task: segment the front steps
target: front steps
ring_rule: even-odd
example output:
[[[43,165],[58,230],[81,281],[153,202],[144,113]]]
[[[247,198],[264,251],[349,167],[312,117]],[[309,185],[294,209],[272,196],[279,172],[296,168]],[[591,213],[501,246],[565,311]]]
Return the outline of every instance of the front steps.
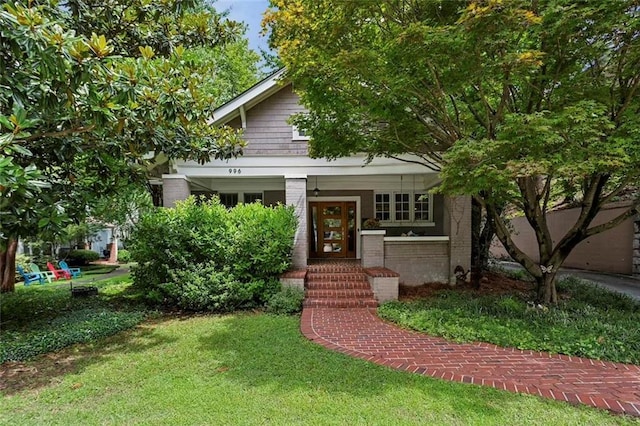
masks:
[[[362,267],[356,265],[330,264],[308,265],[305,283],[305,294],[304,307],[315,308],[325,307],[330,308],[375,308],[378,304],[370,285],[366,272]]]

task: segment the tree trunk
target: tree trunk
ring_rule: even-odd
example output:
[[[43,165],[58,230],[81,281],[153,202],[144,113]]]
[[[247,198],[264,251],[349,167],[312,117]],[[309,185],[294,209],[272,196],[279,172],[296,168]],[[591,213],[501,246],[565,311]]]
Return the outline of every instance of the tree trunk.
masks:
[[[495,235],[495,223],[489,214],[483,215],[482,206],[475,198],[472,198],[472,255],[471,278],[472,284],[479,288],[483,273],[488,267],[488,262],[491,244]]]
[[[15,292],[15,279],[16,265],[15,263],[18,240],[9,238],[5,251],[0,251],[0,293]]]
[[[556,271],[551,273],[543,273],[541,277],[536,277],[537,291],[537,302],[545,304],[557,304],[556,277]]]

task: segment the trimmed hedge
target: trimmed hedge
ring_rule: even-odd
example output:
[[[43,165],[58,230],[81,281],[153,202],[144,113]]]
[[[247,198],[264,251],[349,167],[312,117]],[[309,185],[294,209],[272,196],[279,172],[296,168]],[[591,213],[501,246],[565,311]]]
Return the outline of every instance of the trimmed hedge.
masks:
[[[160,209],[143,216],[131,234],[128,245],[132,260],[139,264],[132,269],[135,285],[143,289],[151,302],[166,304],[186,310],[224,312],[261,306],[279,289],[278,275],[289,269],[297,221],[292,207],[265,207],[257,203],[241,204],[230,210],[221,205],[217,197],[207,201],[192,198],[179,203],[172,209]]]
[[[99,260],[99,254],[91,250],[86,250],[83,249],[79,250],[73,250],[69,252],[66,258],[67,263],[71,265],[78,266],[83,266],[88,264],[91,262]]]

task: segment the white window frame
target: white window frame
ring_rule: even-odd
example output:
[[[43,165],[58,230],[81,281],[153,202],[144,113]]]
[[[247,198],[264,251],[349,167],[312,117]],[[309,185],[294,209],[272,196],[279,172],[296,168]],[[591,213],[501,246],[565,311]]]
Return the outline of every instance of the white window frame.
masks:
[[[374,193],[373,202],[374,217],[376,217],[376,194],[389,194],[390,202],[390,220],[381,220],[380,222],[382,226],[408,226],[412,225],[423,226],[435,226],[433,219],[433,195],[424,191],[378,191]],[[409,220],[396,220],[396,194],[409,194]],[[428,195],[428,212],[429,220],[415,220],[415,195]]]
[[[296,125],[292,125],[292,141],[307,141],[311,139],[308,135],[304,135],[300,134],[299,130]]]

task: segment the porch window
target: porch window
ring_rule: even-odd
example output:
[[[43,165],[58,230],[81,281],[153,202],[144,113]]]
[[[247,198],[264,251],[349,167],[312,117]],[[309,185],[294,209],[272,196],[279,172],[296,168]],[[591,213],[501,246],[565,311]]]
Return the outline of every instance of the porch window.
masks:
[[[389,225],[394,224],[399,224],[407,222],[430,222],[432,219],[431,207],[432,209],[432,196],[424,192],[399,192],[395,193],[375,193],[374,206],[375,217],[381,221],[385,222]]]
[[[425,193],[414,193],[413,197],[414,199],[414,221],[428,221],[431,219],[430,210],[430,196]]]
[[[232,208],[236,206],[238,203],[238,194],[236,193],[220,193],[219,195],[221,204],[228,208]]]
[[[410,221],[410,200],[411,198],[409,193],[394,193],[395,199],[395,221]]]
[[[262,201],[263,197],[262,193],[244,193],[244,203],[247,204],[253,203],[257,201]]]
[[[375,216],[378,220],[385,221],[390,220],[390,194],[380,193],[375,195]]]

